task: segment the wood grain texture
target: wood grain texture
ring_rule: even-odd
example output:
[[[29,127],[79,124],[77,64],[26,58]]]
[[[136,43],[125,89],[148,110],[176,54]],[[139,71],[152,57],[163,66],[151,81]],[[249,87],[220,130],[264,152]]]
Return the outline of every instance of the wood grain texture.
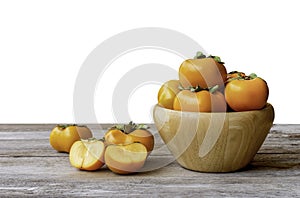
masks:
[[[221,113],[184,112],[171,110],[155,105],[153,115],[155,123],[162,138],[180,165],[189,169],[202,172],[230,172],[235,171],[244,167],[252,160],[265,139],[273,123],[274,117],[274,109],[269,103],[264,109],[256,111]]]
[[[150,155],[145,168],[160,167],[153,170],[126,176],[114,174],[105,167],[95,172],[80,171],[70,166],[67,154],[54,151],[49,144],[50,129],[55,125],[0,125],[0,197],[19,197],[23,196],[46,197],[84,197],[91,196],[116,197],[121,195],[139,197],[201,197],[205,196],[222,197],[300,197],[300,125],[274,125],[262,146],[250,164],[240,171],[232,173],[203,173],[191,171],[180,167],[161,140],[154,126],[150,125],[156,141],[155,149]],[[100,137],[109,125],[88,125],[92,130],[95,136]]]

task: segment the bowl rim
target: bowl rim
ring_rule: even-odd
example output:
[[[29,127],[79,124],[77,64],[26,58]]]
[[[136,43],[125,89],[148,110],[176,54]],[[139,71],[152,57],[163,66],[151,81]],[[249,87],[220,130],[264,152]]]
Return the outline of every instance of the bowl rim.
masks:
[[[272,104],[268,103],[266,103],[266,105],[261,109],[253,110],[241,111],[235,112],[237,111],[229,112],[199,112],[183,111],[170,109],[160,106],[157,102],[154,106],[154,108],[158,108],[162,109],[166,111],[177,113],[182,113],[187,114],[185,113],[192,114],[207,114],[205,115],[214,114],[225,114],[223,113],[231,115],[232,114],[243,114],[243,113],[245,114],[251,112],[259,112],[265,110],[269,108],[273,108]]]

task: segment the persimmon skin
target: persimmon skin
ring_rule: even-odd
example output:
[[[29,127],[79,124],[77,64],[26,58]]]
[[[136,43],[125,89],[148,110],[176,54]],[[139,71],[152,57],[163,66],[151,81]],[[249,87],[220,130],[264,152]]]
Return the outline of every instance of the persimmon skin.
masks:
[[[224,87],[224,83],[226,82],[227,76],[227,71],[224,65],[216,61],[212,58],[204,58],[200,59],[188,59],[184,61],[181,65],[179,69],[179,80],[182,86],[186,88],[191,86],[194,87],[199,86],[203,88],[213,87],[211,86],[219,85],[220,88]]]
[[[198,92],[193,92],[189,90],[183,90],[177,94],[176,98],[175,98],[173,106],[174,110],[193,112],[225,112],[226,110],[226,102],[224,96],[221,92],[217,91],[213,93],[211,93],[207,90],[203,90]]]
[[[257,110],[262,109],[266,105],[269,93],[269,89],[267,83],[262,79],[258,77],[257,77],[253,79],[242,80],[238,79],[228,82],[225,88],[225,98],[227,103],[233,111],[244,111]]]
[[[154,146],[154,136],[147,130],[141,129],[137,129],[132,132],[128,134],[131,138],[132,137],[133,142],[137,142],[141,143],[146,147],[148,154],[153,150]]]
[[[106,144],[108,145],[113,144],[122,144],[124,145],[132,143],[132,139],[126,134],[120,130],[116,129],[111,129],[105,133],[104,139]]]

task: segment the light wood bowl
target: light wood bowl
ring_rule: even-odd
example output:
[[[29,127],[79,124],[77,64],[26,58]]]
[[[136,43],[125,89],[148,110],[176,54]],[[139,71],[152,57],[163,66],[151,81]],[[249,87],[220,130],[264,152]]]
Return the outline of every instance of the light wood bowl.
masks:
[[[154,121],[160,135],[170,151],[182,167],[192,170],[203,172],[230,172],[238,170],[246,166],[252,160],[264,141],[273,124],[274,116],[274,110],[271,104],[267,104],[265,108],[259,110],[239,112],[215,113],[189,112],[184,112],[167,109],[157,105],[154,107],[153,114]]]

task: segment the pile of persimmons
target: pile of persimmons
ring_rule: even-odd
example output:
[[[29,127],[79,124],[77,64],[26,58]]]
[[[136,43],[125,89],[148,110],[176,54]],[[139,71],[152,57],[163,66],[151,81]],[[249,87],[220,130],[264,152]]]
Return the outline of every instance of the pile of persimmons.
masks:
[[[194,59],[187,59],[179,66],[179,79],[165,82],[161,87],[158,93],[158,104],[163,107],[174,110],[194,112],[221,112],[258,110],[264,108],[267,102],[269,91],[266,81],[252,73],[249,76],[242,72],[235,71],[228,73],[224,65],[219,56],[206,56],[202,53],[198,52]]]
[[[61,152],[69,153],[69,160],[71,165],[81,170],[92,171],[97,170],[106,164],[107,167],[113,172],[119,174],[127,174],[137,172],[143,167],[148,156],[154,148],[154,137],[148,129],[147,125],[139,124],[135,124],[131,122],[129,124],[123,125],[117,125],[107,130],[103,138],[99,140],[93,137],[91,130],[86,126],[74,125],[76,124],[58,125],[51,130],[50,137],[50,143],[53,148],[58,151]]]

